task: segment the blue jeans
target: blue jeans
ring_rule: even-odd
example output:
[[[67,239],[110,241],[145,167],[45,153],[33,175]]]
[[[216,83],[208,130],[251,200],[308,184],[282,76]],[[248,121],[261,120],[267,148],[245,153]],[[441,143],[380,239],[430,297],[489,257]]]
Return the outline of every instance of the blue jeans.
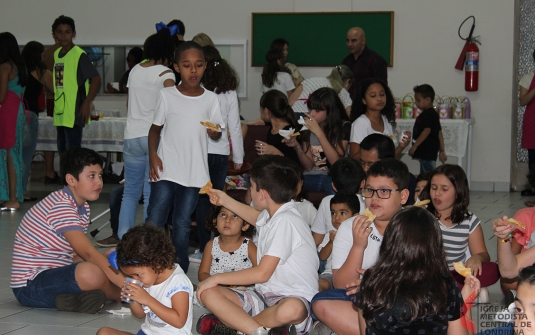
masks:
[[[144,136],[139,138],[125,139],[123,148],[124,162],[124,175],[125,179],[124,190],[119,218],[119,222],[118,237],[121,238],[129,229],[135,225],[135,220],[138,204],[141,194],[144,196],[144,204],[143,219],[147,219],[147,212],[151,191],[149,180],[148,137]]]
[[[81,147],[83,128],[82,126],[75,125],[71,128],[61,126],[57,126],[57,145],[59,154],[61,155],[68,149],[72,147]]]
[[[332,180],[330,176],[326,174],[304,174],[304,183],[303,187],[308,191],[323,191],[327,195],[334,195],[335,193],[332,187]]]
[[[13,292],[18,302],[23,305],[28,307],[45,308],[56,308],[55,303],[56,294],[76,294],[82,292],[76,281],[75,274],[76,266],[80,263],[75,263],[70,265],[58,268],[46,270],[40,273],[37,277],[32,280],[27,281],[27,286],[20,288],[12,288]]]
[[[436,161],[432,160],[427,160],[419,159],[420,165],[420,173],[432,172],[435,169],[436,165]]]
[[[36,113],[30,111],[30,124],[25,123],[23,135],[22,146],[22,161],[23,165],[22,180],[23,192],[26,192],[27,185],[30,173],[31,167],[31,163],[35,152],[38,132],[38,117]]]
[[[211,230],[206,229],[206,224],[211,205],[208,195],[204,194],[200,195],[196,209],[196,214],[197,230],[199,242],[199,248],[200,252],[203,252],[205,247],[211,236]],[[228,155],[208,154],[208,163],[210,179],[214,189],[223,190],[224,184],[228,169]]]
[[[197,206],[200,188],[192,187],[186,187],[170,181],[163,180],[151,183],[151,192],[146,223],[151,223],[163,229],[167,221],[169,213],[172,211],[172,224],[173,230],[171,239],[175,248],[175,253],[177,257],[177,262],[186,274],[189,266],[188,250],[191,227],[191,216]]]
[[[328,289],[330,290],[325,290],[320,292],[315,295],[314,296],[311,301],[311,315],[315,321],[319,320],[316,317],[313,313],[313,306],[315,301],[325,300],[348,301],[353,301],[353,299],[354,295],[346,295],[347,290],[345,289]]]

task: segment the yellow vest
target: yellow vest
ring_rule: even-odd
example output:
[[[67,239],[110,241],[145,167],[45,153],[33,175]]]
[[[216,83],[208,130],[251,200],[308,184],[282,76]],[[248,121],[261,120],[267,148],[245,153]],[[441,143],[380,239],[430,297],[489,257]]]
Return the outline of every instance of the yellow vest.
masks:
[[[76,117],[75,113],[76,109],[76,102],[78,91],[77,73],[80,56],[86,52],[78,46],[73,46],[63,57],[59,57],[62,48],[57,49],[54,53],[54,66],[53,70],[54,90],[54,107],[53,126],[62,126],[72,128],[74,125]],[[86,96],[89,91],[89,81],[86,79],[85,84]]]

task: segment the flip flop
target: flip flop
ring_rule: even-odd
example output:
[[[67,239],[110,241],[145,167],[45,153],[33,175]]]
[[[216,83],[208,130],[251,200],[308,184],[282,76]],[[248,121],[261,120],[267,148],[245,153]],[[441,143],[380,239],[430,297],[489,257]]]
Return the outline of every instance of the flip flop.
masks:
[[[0,212],[12,212],[19,211],[19,208],[13,208],[2,206],[0,208]]]
[[[55,304],[57,309],[61,311],[65,311],[82,313],[93,314],[97,313],[104,305],[106,300],[106,295],[102,291],[96,290],[87,291],[76,294],[58,294],[55,299]]]

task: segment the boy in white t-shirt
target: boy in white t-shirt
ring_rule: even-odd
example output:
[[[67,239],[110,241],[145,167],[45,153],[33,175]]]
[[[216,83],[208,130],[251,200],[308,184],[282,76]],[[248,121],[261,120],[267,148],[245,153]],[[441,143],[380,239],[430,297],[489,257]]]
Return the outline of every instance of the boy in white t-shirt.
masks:
[[[332,250],[337,231],[341,224],[341,223],[354,216],[359,214],[360,208],[361,208],[359,199],[357,195],[351,193],[347,194],[341,193],[337,193],[330,199],[330,205],[332,224],[335,230],[329,230],[329,235],[325,235],[324,241],[322,243],[318,248],[320,261],[326,261],[325,270],[319,275],[319,291],[321,291],[333,288],[332,275]]]
[[[148,137],[151,189],[146,222],[163,228],[171,211],[173,230],[172,239],[179,264],[186,274],[189,266],[188,250],[191,221],[191,216],[195,209],[199,198],[199,191],[210,179],[208,168],[208,139],[218,140],[222,133],[204,127],[200,122],[208,120],[214,124],[225,126],[220,111],[219,101],[216,94],[201,87],[200,83],[206,64],[202,48],[196,42],[184,42],[176,49],[174,69],[181,74],[182,80],[178,86],[168,87],[161,90],[156,105],[154,118]]]
[[[312,334],[321,334],[324,328],[329,328],[336,333],[343,333],[360,334],[358,323],[354,321],[357,315],[350,297],[357,292],[361,274],[376,262],[383,234],[390,220],[402,207],[406,203],[409,196],[408,186],[410,177],[407,166],[402,162],[393,158],[387,158],[373,164],[368,170],[365,184],[361,191],[367,207],[376,217],[372,223],[367,216],[358,216],[345,221],[339,226],[333,246],[332,255],[333,284],[336,289],[319,292],[312,300],[313,314],[322,323],[316,323]]]
[[[258,266],[240,271],[217,274],[199,283],[196,297],[214,314],[205,314],[198,320],[197,329],[198,334],[227,333],[229,327],[247,334],[261,328],[273,328],[272,333],[288,331],[288,326],[300,334],[308,333],[312,325],[310,313],[310,300],[318,290],[318,260],[314,243],[308,226],[298,212],[292,199],[296,192],[299,175],[297,164],[287,158],[280,156],[266,155],[257,159],[250,170],[251,182],[251,194],[255,208],[235,201],[222,191],[210,189],[209,194],[211,202],[216,205],[225,207],[248,222],[254,222],[259,234],[257,254]],[[255,284],[254,288],[245,290],[226,288],[217,285],[249,285]]]

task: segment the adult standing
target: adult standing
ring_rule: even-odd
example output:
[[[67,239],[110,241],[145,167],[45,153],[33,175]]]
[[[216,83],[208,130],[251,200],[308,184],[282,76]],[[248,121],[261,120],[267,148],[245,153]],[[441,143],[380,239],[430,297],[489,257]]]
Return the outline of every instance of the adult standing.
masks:
[[[385,60],[377,53],[367,47],[365,33],[363,29],[359,27],[353,27],[347,32],[346,41],[347,48],[350,54],[342,60],[342,64],[347,66],[353,70],[354,76],[353,82],[349,89],[350,96],[353,100],[357,92],[357,87],[360,81],[366,78],[379,78],[383,80],[387,83],[387,65]]]
[[[523,118],[522,131],[521,146],[528,150],[528,162],[529,170],[528,179],[530,186],[521,192],[521,196],[531,196],[535,195],[535,116],[535,85],[534,72],[532,71],[523,76],[520,81],[520,87],[519,102],[520,106],[526,106]],[[535,205],[535,201],[525,201],[526,206],[532,207]],[[535,52],[534,50],[533,55],[535,61]]]

